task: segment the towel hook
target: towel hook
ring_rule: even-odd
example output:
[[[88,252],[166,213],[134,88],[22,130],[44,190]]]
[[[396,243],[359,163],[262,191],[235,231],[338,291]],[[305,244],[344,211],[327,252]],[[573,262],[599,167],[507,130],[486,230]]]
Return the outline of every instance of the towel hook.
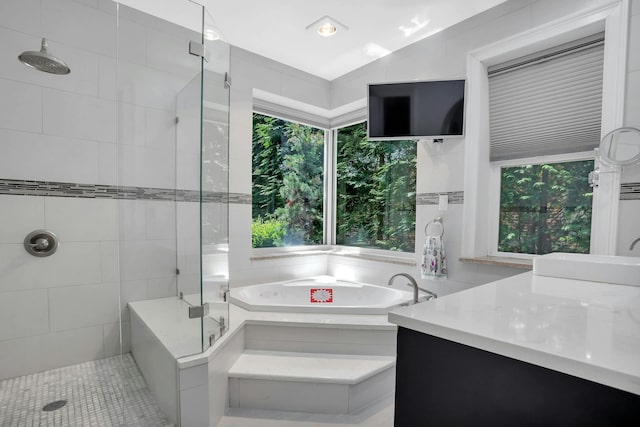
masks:
[[[444,227],[442,219],[442,217],[437,217],[425,225],[425,230],[424,228],[425,235],[427,238],[432,237],[443,237],[444,233]],[[428,230],[429,230],[429,226],[437,226],[439,225],[441,229],[439,235],[435,234],[430,234]]]

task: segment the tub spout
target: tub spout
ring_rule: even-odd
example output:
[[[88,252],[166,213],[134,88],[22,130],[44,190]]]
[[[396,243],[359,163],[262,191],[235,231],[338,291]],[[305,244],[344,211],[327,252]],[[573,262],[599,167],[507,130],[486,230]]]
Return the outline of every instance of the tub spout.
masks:
[[[404,273],[399,273],[392,276],[391,277],[388,282],[388,287],[392,284],[395,278],[400,276],[406,278],[410,282],[406,285],[413,286],[413,304],[418,303],[419,297],[419,289],[427,294],[427,301],[438,297],[436,294],[426,289],[419,287],[415,279],[411,275]]]
[[[633,250],[636,244],[640,241],[640,237],[638,238],[632,242],[629,248],[629,250]]]

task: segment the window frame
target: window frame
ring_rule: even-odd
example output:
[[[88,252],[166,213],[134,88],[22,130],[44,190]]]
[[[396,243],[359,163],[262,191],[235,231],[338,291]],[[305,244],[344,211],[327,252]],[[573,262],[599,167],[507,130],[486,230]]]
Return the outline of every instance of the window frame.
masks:
[[[538,255],[534,254],[529,254],[498,251],[500,210],[501,178],[501,167],[507,167],[540,164],[558,163],[589,160],[596,160],[593,150],[592,151],[581,152],[523,158],[490,162],[490,174],[489,181],[490,185],[489,202],[489,242],[488,255],[493,257],[525,259],[531,260]],[[595,204],[592,200],[592,209],[591,234],[594,233],[593,211],[595,210]]]

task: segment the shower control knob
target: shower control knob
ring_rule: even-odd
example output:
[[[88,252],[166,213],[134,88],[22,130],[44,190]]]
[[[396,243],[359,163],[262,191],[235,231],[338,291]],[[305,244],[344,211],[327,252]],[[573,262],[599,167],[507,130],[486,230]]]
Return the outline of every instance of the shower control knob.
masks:
[[[55,234],[49,231],[43,230],[36,230],[26,235],[24,242],[24,246],[27,252],[36,257],[44,257],[49,256],[55,253],[59,244],[58,240]]]

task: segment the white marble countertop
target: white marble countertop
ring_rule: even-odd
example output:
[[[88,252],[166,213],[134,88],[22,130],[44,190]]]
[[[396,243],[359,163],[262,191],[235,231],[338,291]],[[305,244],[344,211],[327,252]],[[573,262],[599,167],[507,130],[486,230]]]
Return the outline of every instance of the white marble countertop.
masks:
[[[389,314],[389,321],[403,327],[586,379],[640,395],[640,287],[593,282],[552,277],[535,276],[531,271],[522,274],[416,305],[396,309]]]

